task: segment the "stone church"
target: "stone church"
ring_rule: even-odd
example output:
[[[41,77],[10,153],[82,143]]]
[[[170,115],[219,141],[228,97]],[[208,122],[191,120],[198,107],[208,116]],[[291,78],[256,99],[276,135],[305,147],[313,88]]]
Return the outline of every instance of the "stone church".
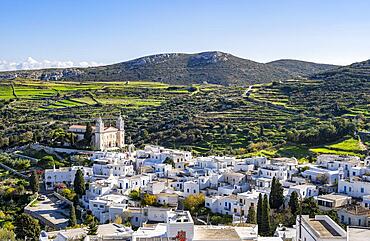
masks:
[[[124,122],[120,114],[116,121],[116,127],[110,126],[105,127],[102,118],[100,117],[96,120],[96,124],[92,128],[93,132],[91,145],[93,150],[101,150],[101,151],[118,149],[124,147],[125,143],[125,137]],[[86,131],[86,125],[73,125],[69,127],[68,131],[73,133],[77,135],[77,140],[82,140]]]

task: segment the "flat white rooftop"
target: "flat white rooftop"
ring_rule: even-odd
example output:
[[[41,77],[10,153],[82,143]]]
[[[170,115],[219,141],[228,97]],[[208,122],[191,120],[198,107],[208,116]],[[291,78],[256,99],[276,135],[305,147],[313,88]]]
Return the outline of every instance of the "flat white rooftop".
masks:
[[[370,228],[368,227],[349,227],[347,230],[348,239],[346,240],[355,241],[362,241],[369,240],[370,238]]]

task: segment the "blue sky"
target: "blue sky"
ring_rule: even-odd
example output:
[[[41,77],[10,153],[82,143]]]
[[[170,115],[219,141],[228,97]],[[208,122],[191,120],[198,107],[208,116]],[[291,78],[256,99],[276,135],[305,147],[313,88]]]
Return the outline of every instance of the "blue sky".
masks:
[[[283,58],[290,58],[327,63],[344,64],[370,59],[370,1],[364,0],[252,0],[156,0],[60,0],[0,0],[0,60],[4,63],[21,62],[30,57],[39,61],[72,61],[68,63],[78,64],[83,61],[101,63],[114,63],[150,54],[169,52],[196,52],[212,50],[218,50],[231,53],[238,56],[262,62]]]

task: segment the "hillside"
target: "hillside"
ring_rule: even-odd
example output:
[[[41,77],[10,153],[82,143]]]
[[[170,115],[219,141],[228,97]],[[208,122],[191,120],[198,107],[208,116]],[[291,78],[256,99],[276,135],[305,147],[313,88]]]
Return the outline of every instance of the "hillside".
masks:
[[[202,154],[235,154],[243,156],[251,153],[277,156],[289,152],[305,157],[315,152],[345,151],[331,144],[351,137],[356,130],[370,130],[370,116],[369,107],[370,99],[369,60],[309,76],[307,79],[274,82],[254,85],[250,88],[238,86],[226,86],[203,84],[190,87],[154,82],[117,82],[97,81],[93,82],[41,81],[17,79],[10,81],[5,80],[0,82],[0,137],[0,146],[13,146],[31,136],[26,130],[33,130],[36,139],[47,145],[53,139],[54,131],[67,128],[68,124],[85,123],[101,115],[111,119],[119,112],[126,116],[128,143],[134,143],[138,146],[148,143],[172,147],[187,148]],[[189,60],[189,55],[157,55],[110,66],[85,69],[91,75],[93,69],[109,69],[111,74],[130,68],[136,68],[139,73],[149,75],[153,69],[167,73],[165,66],[171,66],[175,62],[188,61],[185,66],[202,66],[198,73],[209,74],[205,66],[212,66],[229,61],[257,66],[265,69],[265,65],[225,55],[211,55],[218,58],[195,59]],[[60,142],[68,141],[67,135],[60,135]],[[225,84],[236,83],[227,78]],[[24,71],[21,73],[35,73],[38,71]],[[180,76],[175,71],[171,70],[174,76]],[[107,72],[101,72],[108,76]],[[362,151],[357,155],[363,155]]]
[[[280,59],[282,60],[278,60],[267,63],[267,65],[283,69],[287,71],[293,76],[305,76],[334,69],[338,68],[339,66],[327,64],[321,64],[310,62],[297,60],[287,59]]]
[[[366,81],[370,81],[370,59],[368,60],[351,64],[352,65],[345,66],[327,71],[320,73],[318,73],[311,75],[312,80],[313,79],[334,80],[342,81],[345,80],[347,81],[352,80]]]
[[[19,71],[7,72],[0,73],[0,79],[7,79],[16,77],[21,78],[44,80],[62,80],[85,81],[151,81],[162,82],[170,84],[184,84],[207,83],[227,85],[245,85],[283,80],[302,75],[310,74],[316,71],[326,69],[328,65],[322,65],[300,61],[288,60],[282,60],[265,64],[237,57],[227,53],[213,51],[194,54],[186,54],[176,53],[152,55],[125,62],[104,66],[85,68],[51,69]]]
[[[347,118],[354,118],[360,114],[366,118],[370,118],[370,60],[361,62],[314,74],[308,77],[308,79],[303,81],[286,81],[282,83],[261,87],[262,91],[251,94],[259,100],[263,100],[268,99],[275,104],[283,107],[309,111],[312,114],[321,118],[330,118],[334,116],[343,116]],[[271,93],[276,94],[272,100]],[[258,89],[254,88],[255,92]]]

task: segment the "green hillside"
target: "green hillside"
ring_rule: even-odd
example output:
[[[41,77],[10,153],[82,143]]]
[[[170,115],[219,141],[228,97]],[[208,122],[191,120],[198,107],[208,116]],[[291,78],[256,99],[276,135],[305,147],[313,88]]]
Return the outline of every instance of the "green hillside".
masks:
[[[328,113],[324,110],[333,104],[321,97],[322,104],[312,97],[306,101],[301,97],[309,91],[320,90],[325,82],[317,80],[278,82],[253,86],[246,95],[247,88],[204,84],[188,86],[166,84],[155,82],[73,82],[14,80],[2,82],[0,86],[0,130],[1,138],[0,143],[3,147],[24,143],[35,140],[51,145],[70,142],[68,135],[56,130],[65,129],[71,124],[91,122],[100,115],[106,118],[106,122],[112,124],[120,111],[125,116],[128,143],[133,143],[138,146],[149,143],[179,148],[192,149],[195,153],[206,154],[233,154],[244,156],[251,154],[264,154],[274,156],[294,155],[300,157],[307,157],[309,147],[338,140],[347,135],[353,135],[354,129],[360,126],[366,130],[369,117],[365,109],[366,100],[362,99],[359,91],[354,93],[357,99],[348,96],[344,90],[340,95],[335,92],[325,92],[326,98],[332,98],[341,104],[346,104],[347,111]],[[317,93],[316,98],[322,95]],[[308,100],[315,101],[310,104]]]

